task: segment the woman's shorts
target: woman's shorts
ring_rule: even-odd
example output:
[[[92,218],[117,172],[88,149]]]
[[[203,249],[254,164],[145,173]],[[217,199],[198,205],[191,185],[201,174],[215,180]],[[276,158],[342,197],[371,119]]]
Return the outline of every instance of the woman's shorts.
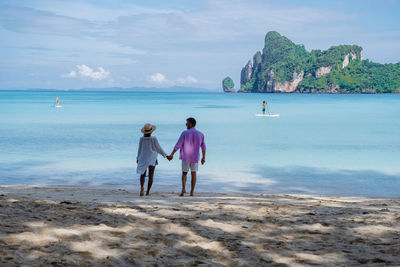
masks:
[[[154,165],[150,165],[148,166],[154,167],[158,165],[158,160],[156,160]]]

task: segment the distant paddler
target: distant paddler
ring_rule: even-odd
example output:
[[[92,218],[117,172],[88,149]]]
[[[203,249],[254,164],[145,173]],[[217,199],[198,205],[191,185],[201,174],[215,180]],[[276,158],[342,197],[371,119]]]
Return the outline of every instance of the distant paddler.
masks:
[[[58,97],[56,99],[56,105],[53,106],[57,108],[63,108],[67,106],[64,105],[60,105],[60,101]]]
[[[267,105],[266,101],[263,101],[262,106],[262,114],[265,115],[266,113],[266,109]]]
[[[262,114],[255,114],[255,116],[260,117],[279,117],[279,114],[271,114],[269,108],[269,107],[266,101],[263,101],[262,104]],[[269,114],[266,114],[266,110],[267,112]]]

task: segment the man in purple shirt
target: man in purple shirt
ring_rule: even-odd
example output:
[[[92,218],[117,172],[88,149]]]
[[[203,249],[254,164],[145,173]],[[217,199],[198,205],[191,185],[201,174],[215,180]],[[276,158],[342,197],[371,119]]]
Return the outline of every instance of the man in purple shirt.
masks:
[[[188,118],[186,122],[187,131],[183,131],[172,152],[167,158],[168,160],[172,160],[175,153],[179,148],[180,152],[180,158],[182,161],[182,191],[180,196],[184,196],[186,192],[185,188],[187,179],[187,174],[190,168],[191,172],[191,189],[190,196],[194,196],[194,190],[196,183],[196,175],[198,168],[198,162],[200,158],[200,147],[202,151],[202,157],[201,162],[202,166],[205,162],[206,147],[204,141],[204,135],[199,131],[195,129],[196,124],[196,120],[193,118]]]

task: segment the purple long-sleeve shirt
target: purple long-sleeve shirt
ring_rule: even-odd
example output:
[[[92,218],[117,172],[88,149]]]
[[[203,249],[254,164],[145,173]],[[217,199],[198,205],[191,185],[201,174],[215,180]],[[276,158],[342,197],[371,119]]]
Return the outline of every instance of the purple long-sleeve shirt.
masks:
[[[188,163],[198,163],[200,156],[200,148],[205,151],[206,150],[206,146],[204,142],[204,135],[199,131],[197,131],[194,127],[184,131],[183,131],[174,148],[176,150],[180,149],[180,159]]]

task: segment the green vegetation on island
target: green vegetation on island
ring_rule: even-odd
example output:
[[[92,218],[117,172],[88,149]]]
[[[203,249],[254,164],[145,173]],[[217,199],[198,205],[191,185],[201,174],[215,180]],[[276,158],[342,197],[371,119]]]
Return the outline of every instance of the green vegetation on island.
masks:
[[[391,93],[400,92],[400,63],[394,64],[381,64],[362,59],[362,47],[355,45],[347,45],[333,46],[326,51],[317,50],[307,51],[303,45],[297,45],[287,38],[274,31],[266,33],[264,50],[257,52],[241,71],[241,86],[239,92],[277,92],[318,93]],[[223,82],[225,87],[225,81],[228,77]]]

